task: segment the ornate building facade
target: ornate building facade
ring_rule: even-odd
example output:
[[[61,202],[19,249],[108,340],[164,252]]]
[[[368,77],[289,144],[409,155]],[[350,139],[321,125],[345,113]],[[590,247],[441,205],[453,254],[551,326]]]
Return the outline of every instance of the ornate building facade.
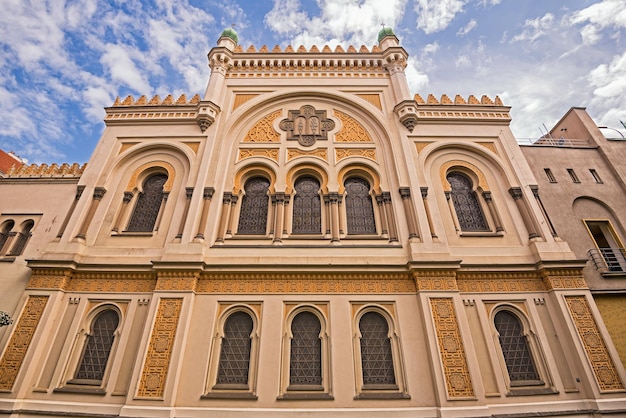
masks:
[[[0,412],[14,416],[180,417],[299,416],[481,417],[490,416],[596,416],[626,413],[625,371],[583,275],[584,264],[550,225],[534,176],[510,130],[509,109],[497,98],[411,96],[404,72],[407,55],[390,29],[383,29],[374,48],[240,48],[236,33],[227,29],[209,54],[211,75],[203,97],[127,98],[106,109],[106,129],[86,167],[22,167],[0,182],[2,194],[16,197],[1,201],[0,306],[16,320],[0,330]]]

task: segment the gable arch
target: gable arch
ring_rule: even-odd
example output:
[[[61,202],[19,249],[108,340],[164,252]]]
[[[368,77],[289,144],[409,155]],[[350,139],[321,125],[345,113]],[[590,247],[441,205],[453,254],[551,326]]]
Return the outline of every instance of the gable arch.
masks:
[[[294,189],[294,185],[297,178],[308,175],[317,179],[320,183],[320,188],[324,194],[328,193],[328,176],[325,170],[316,165],[306,163],[293,166],[287,173],[286,178],[286,193],[291,194]]]
[[[451,186],[445,177],[452,171],[460,171],[465,174],[469,175],[472,180],[477,180],[476,184],[481,190],[486,192],[490,190],[484,175],[479,168],[470,162],[459,160],[453,160],[443,164],[440,168],[440,177],[444,191],[448,192],[451,191]]]
[[[377,194],[381,194],[382,193],[380,177],[377,171],[370,167],[364,164],[351,164],[345,166],[339,170],[338,174],[339,194],[343,194],[345,191],[345,186],[344,184],[346,180],[352,177],[361,177],[368,181],[372,190]]]
[[[166,174],[168,178],[163,187],[163,191],[167,193],[171,192],[172,186],[174,182],[175,174],[175,170],[171,163],[163,161],[153,161],[155,162],[144,163],[135,170],[131,176],[125,191],[130,192],[140,189],[145,179],[151,175],[159,173]]]

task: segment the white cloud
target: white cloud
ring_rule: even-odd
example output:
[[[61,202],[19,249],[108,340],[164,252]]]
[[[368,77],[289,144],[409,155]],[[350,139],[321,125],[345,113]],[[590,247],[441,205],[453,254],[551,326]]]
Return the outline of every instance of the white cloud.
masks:
[[[519,34],[512,38],[511,42],[527,41],[531,44],[555,28],[555,17],[552,13],[548,12],[542,18],[529,19],[524,22],[524,30]]]
[[[131,90],[150,92],[151,90],[149,83],[145,76],[144,72],[139,70],[130,55],[138,55],[137,51],[129,50],[127,46],[112,44],[106,46],[106,52],[101,56],[100,61],[107,70],[110,75],[112,80],[122,84]]]
[[[464,36],[466,35],[474,29],[477,25],[477,21],[475,19],[471,19],[466,26],[462,28],[457,32],[457,36]]]
[[[581,35],[584,43],[590,45],[596,44],[602,37],[599,32],[607,28],[612,28],[617,31],[620,28],[626,28],[626,3],[622,0],[603,0],[577,12],[573,13],[570,17],[571,24],[578,24],[587,23],[581,30]]]
[[[427,34],[434,33],[446,29],[458,13],[462,12],[467,0],[416,0],[414,6],[415,10],[418,15],[417,22],[417,27],[422,30]]]

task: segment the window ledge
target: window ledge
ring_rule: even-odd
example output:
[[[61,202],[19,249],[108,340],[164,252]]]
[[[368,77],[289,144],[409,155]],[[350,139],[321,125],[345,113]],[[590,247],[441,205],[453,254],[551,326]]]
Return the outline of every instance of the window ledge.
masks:
[[[360,393],[354,397],[355,400],[372,399],[411,399],[411,397],[408,393],[394,392],[364,392],[366,391]]]
[[[525,396],[544,395],[548,395],[557,394],[560,392],[555,389],[551,387],[537,388],[539,387],[533,387],[519,388],[521,387],[513,388],[513,386],[507,394],[507,396]]]
[[[155,234],[154,233],[153,231],[149,232],[138,232],[126,231],[122,231],[120,232],[113,232],[112,231],[111,236],[116,236],[137,237],[151,237]]]
[[[275,399],[280,400],[334,400],[334,396],[330,394],[326,393],[312,392],[308,393],[302,392],[296,393],[285,393]]]
[[[59,393],[64,393],[87,394],[91,394],[103,396],[106,395],[106,391],[102,387],[84,386],[72,385],[68,385],[58,388],[54,388],[52,392]]]
[[[200,399],[227,399],[248,400],[257,400],[258,398],[254,393],[248,392],[237,392],[233,391],[231,392],[212,392],[202,395]]]
[[[504,235],[503,231],[493,232],[486,231],[484,232],[469,232],[465,231],[465,232],[461,231],[458,236],[465,237],[503,237]]]

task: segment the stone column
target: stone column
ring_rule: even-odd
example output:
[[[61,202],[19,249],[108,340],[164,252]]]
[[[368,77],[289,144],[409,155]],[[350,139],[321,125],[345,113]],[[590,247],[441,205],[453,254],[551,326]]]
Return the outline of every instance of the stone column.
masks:
[[[390,192],[383,192],[382,194],[383,198],[383,202],[388,221],[389,237],[390,242],[397,242],[398,240],[395,217],[393,210],[391,196]]]
[[[228,228],[226,232],[226,236],[228,237],[232,237],[232,232],[235,228],[235,225],[236,219],[234,215],[236,206],[238,200],[238,196],[233,194],[231,199],[230,206],[230,212],[229,217]]]
[[[223,203],[217,239],[216,240],[217,243],[224,243],[224,238],[226,227],[230,212],[229,207],[230,209],[230,204],[232,197],[232,193],[226,191],[223,196]]]
[[[274,197],[276,204],[275,218],[274,225],[274,236],[273,243],[282,243],[282,235],[284,219],[284,211],[285,193],[275,193]]]
[[[497,211],[493,202],[492,196],[490,191],[484,191],[482,195],[487,205],[492,218],[494,221],[496,229],[496,232],[500,232],[504,230],[501,219]]]
[[[388,223],[386,214],[384,206],[383,198],[382,194],[380,195],[376,195],[376,201],[381,219],[381,236],[387,239],[389,235],[388,230]]]
[[[81,197],[85,187],[84,185],[77,186],[77,190],[74,201],[73,201],[63,222],[57,234],[57,238],[61,238],[64,233],[68,223],[70,219],[73,214],[77,204]]]
[[[194,188],[192,187],[187,187],[186,190],[186,200],[184,209],[179,226],[178,232],[175,238],[179,239],[183,237],[182,236],[186,222],[189,210],[189,208]]]
[[[419,238],[419,235],[416,224],[417,225],[414,214],[414,209],[411,198],[410,192],[410,188],[406,187],[401,187],[399,190],[402,199],[407,222],[409,231],[409,238]]]
[[[513,197],[527,229],[529,233],[529,239],[535,238],[540,236],[537,232],[534,223],[531,218],[526,203],[523,198],[523,194],[520,187],[511,187],[509,190],[510,195]]]
[[[531,185],[530,187],[543,215],[549,227],[551,233],[553,237],[557,237],[558,235],[553,225],[547,212],[546,211],[538,192],[538,186],[536,185]]]
[[[437,238],[437,236],[435,232],[429,207],[427,199],[428,191],[428,187],[421,187],[420,190],[425,210],[430,233],[432,238]]]
[[[76,238],[85,239],[86,234],[88,227],[91,222],[96,211],[102,198],[106,192],[106,189],[103,187],[97,187],[94,189],[93,198],[89,210],[86,216],[76,237]]]
[[[202,211],[200,221],[195,239],[204,239],[204,233],[206,226],[210,204],[214,191],[213,187],[205,187],[203,193],[203,200]]]
[[[331,242],[339,242],[339,212],[338,207],[339,195],[336,193],[329,193],[328,197],[330,202],[331,215],[329,220],[331,225]]]

